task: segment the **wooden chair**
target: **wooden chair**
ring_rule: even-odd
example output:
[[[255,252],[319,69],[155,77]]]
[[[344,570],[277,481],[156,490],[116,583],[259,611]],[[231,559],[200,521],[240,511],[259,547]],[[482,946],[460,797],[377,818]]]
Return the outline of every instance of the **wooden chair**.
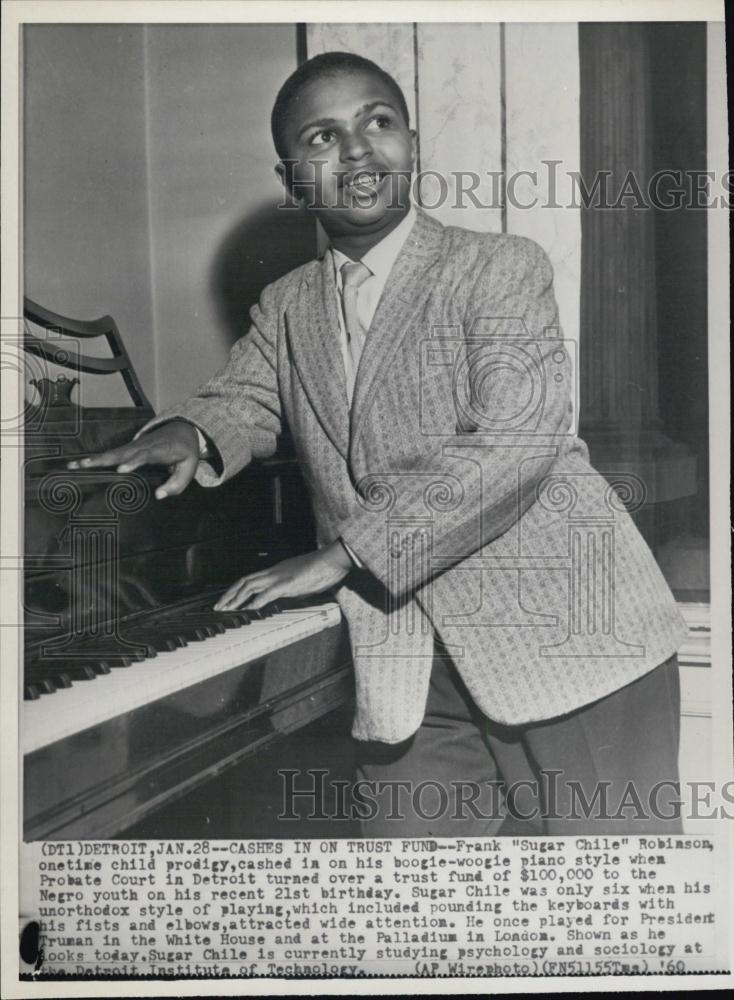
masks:
[[[103,375],[110,374],[119,374],[123,379],[135,406],[143,410],[154,412],[146,396],[124,344],[114,319],[108,315],[89,321],[76,320],[53,312],[25,297],[24,302],[24,316],[32,323],[42,328],[64,336],[88,339],[105,336],[113,357],[96,357],[65,348],[60,350],[58,343],[52,346],[31,333],[27,328],[24,332],[24,348],[30,353],[56,365],[77,371]]]

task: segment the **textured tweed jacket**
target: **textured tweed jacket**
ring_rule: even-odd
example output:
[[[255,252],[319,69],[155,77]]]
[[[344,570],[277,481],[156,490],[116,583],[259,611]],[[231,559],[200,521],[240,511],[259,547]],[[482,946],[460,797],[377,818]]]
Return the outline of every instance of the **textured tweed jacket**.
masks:
[[[216,444],[224,468],[220,477],[203,461],[196,472],[200,484],[217,485],[252,460],[273,454],[283,415],[287,418],[314,507],[320,545],[342,536],[365,567],[351,572],[335,593],[350,629],[356,676],[355,737],[393,743],[409,737],[420,725],[425,709],[435,635],[445,644],[476,703],[492,719],[511,725],[565,714],[631,682],[673,655],[685,633],[683,621],[654,560],[624,506],[644,500],[644,485],[631,476],[609,481],[590,468],[586,446],[571,432],[571,362],[559,328],[550,265],[543,251],[529,239],[444,227],[421,212],[393,268],[368,334],[349,411],[340,350],[333,271],[328,256],[299,268],[267,287],[251,312],[252,328],[234,347],[228,364],[191,398],[155,419],[188,418]]]

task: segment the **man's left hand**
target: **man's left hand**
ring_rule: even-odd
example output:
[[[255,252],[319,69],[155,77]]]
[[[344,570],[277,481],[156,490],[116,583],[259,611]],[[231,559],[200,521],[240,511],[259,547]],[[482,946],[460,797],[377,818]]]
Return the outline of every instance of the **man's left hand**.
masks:
[[[283,597],[297,597],[320,593],[339,583],[349,573],[353,563],[340,541],[336,540],[324,549],[285,560],[267,569],[244,576],[229,588],[213,607],[218,611],[229,611],[245,606],[254,610]]]

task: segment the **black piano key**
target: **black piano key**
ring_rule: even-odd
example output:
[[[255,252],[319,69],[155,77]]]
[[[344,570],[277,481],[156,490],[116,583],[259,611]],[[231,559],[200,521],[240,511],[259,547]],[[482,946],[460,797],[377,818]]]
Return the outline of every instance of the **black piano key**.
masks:
[[[51,679],[44,677],[35,677],[32,682],[31,686],[37,690],[41,695],[53,693],[56,691],[56,687]]]
[[[205,623],[207,628],[208,627],[215,629],[215,634],[220,635],[227,631],[227,625],[222,621],[215,620],[209,623]]]
[[[185,614],[174,619],[172,623],[175,630],[193,628],[200,627],[211,630],[211,637],[219,634],[223,634],[227,627],[224,622],[218,620],[214,613],[207,615],[203,615],[198,613],[194,615]],[[167,631],[167,623],[162,623],[162,629]]]
[[[179,635],[172,636],[133,632],[128,637],[132,643],[142,642],[154,648],[158,653],[173,651],[178,648],[184,648],[187,644],[185,638]]]
[[[127,645],[120,642],[114,645],[108,641],[106,642],[87,642],[81,643],[75,648],[80,661],[87,661],[93,663],[104,660],[117,659],[123,659],[127,661],[124,665],[128,665],[133,662],[141,662],[145,659],[156,655],[155,649],[145,642]]]
[[[184,633],[177,633],[174,635],[169,637],[176,643],[177,647],[183,648],[187,646],[190,640]]]
[[[99,674],[90,663],[78,663],[68,667],[65,671],[73,680],[94,680]]]
[[[99,673],[108,671],[95,670],[95,665],[94,661],[39,659],[26,667],[26,676],[32,680],[34,676],[53,678],[60,674],[66,674],[70,680],[81,680],[94,679]]]
[[[180,632],[175,632],[171,633],[166,630],[161,630],[154,632],[146,632],[151,639],[156,639],[165,640],[166,643],[170,644],[170,648],[186,648],[187,642],[185,635]]]
[[[65,665],[62,672],[66,672],[70,677],[78,679],[93,679],[100,675],[105,675],[110,673],[110,668],[100,661],[93,659],[86,659],[81,661],[77,661],[69,665]]]
[[[42,668],[27,668],[25,671],[25,682],[35,684],[40,682],[52,684],[54,690],[71,687],[72,683],[70,675],[66,672],[58,670],[51,672]]]
[[[128,666],[133,662],[141,662],[145,659],[154,658],[157,654],[157,649],[152,637],[147,637],[134,640],[134,647],[126,648],[121,647],[118,651],[109,655],[102,653],[102,658],[106,660],[111,658],[128,661],[120,665]]]
[[[103,668],[101,672],[110,673],[112,669],[119,668],[126,668],[130,666],[135,662],[141,662],[145,659],[152,659],[157,654],[153,651],[151,655],[142,658],[135,658],[125,655],[108,655],[100,658],[99,664],[95,663],[95,670],[98,667]]]
[[[32,684],[26,684],[24,687],[24,700],[29,701],[34,701],[40,699],[40,692],[36,686]]]
[[[131,666],[134,662],[140,662],[148,657],[137,655],[108,654],[99,656],[99,658],[87,658],[83,660],[69,661],[40,661],[37,668],[41,676],[47,676],[53,679],[59,674],[67,674],[69,679],[84,680],[90,680],[100,675],[109,675],[114,668]]]
[[[151,648],[168,640],[174,644],[174,648],[183,648],[190,642],[195,642],[214,637],[219,632],[213,627],[202,624],[194,626],[186,626],[182,621],[177,621],[170,629],[162,626],[156,629],[155,633],[139,632],[129,633],[128,637],[130,642],[138,642],[138,636],[141,636],[140,643]]]
[[[109,664],[102,660],[93,660],[84,666],[90,666],[96,675],[106,675],[111,672],[111,668]]]
[[[183,628],[183,634],[191,641],[202,641],[209,638],[213,638],[217,633],[212,626],[204,625],[198,625],[193,628]]]
[[[251,619],[247,612],[242,612],[236,611],[232,612],[220,611],[212,611],[212,616],[211,621],[216,624],[223,625],[225,629],[238,628],[250,623]]]
[[[176,646],[182,648],[187,646],[188,642],[185,635],[177,633],[173,635],[166,635],[171,641],[175,642]]]
[[[234,612],[216,612],[217,616],[222,616],[223,620],[232,622],[232,627],[240,627],[249,624],[253,620],[247,611],[236,611]]]

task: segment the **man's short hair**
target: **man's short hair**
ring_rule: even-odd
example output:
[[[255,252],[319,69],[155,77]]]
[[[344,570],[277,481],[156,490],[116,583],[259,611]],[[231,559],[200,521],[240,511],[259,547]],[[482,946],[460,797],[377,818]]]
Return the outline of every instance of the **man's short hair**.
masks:
[[[326,76],[334,76],[340,73],[366,72],[378,77],[391,91],[396,102],[398,111],[403,115],[406,125],[409,126],[409,114],[404,94],[400,87],[393,77],[371,60],[353,53],[333,51],[317,55],[300,65],[287,79],[278,92],[271,115],[271,128],[274,144],[279,157],[284,160],[287,156],[284,136],[286,123],[292,106],[297,99],[300,89],[311,81]]]

